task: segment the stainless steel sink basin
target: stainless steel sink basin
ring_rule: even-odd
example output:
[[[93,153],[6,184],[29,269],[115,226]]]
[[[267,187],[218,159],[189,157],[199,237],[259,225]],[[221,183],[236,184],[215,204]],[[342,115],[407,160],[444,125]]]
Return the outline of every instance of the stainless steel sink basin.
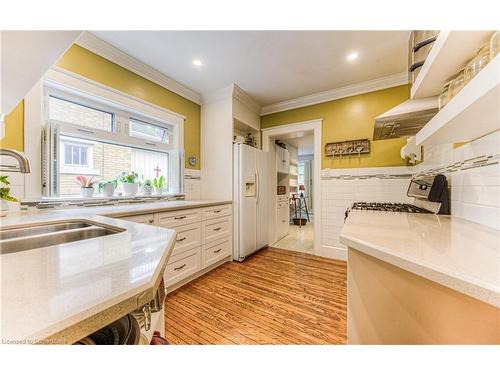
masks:
[[[119,233],[124,231],[124,229],[90,221],[78,220],[73,221],[55,222],[29,225],[20,227],[20,226],[5,227],[0,229],[0,253],[4,254],[34,249],[49,246],[79,241]]]
[[[77,222],[64,222],[48,224],[42,224],[25,227],[13,227],[2,229],[0,231],[0,240],[3,240],[36,235],[40,234],[57,232],[72,229],[89,227],[91,224],[87,222],[79,221]]]

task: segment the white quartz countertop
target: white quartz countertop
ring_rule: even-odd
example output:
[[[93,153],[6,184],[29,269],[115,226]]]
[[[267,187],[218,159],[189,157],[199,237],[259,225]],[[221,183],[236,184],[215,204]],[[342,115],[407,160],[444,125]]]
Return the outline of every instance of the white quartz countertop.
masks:
[[[500,231],[455,217],[424,214],[367,211],[352,210],[349,214],[340,236],[341,243],[369,255],[492,305],[500,307]]]
[[[85,336],[95,331],[95,324],[90,324],[93,317],[103,316],[105,324],[130,312],[130,306],[136,307],[158,284],[175,242],[176,234],[174,230],[131,222],[106,216],[119,216],[202,207],[230,203],[225,201],[174,201],[153,203],[54,210],[28,215],[13,214],[1,219],[1,226],[26,225],[35,223],[82,219],[126,229],[119,233],[75,242],[4,254],[0,256],[1,280],[1,335],[3,343],[16,342],[32,343],[49,338],[58,338],[57,333],[76,327],[77,332],[72,332],[69,336]],[[68,342],[67,337],[60,337],[60,342]],[[87,326],[94,328],[87,332]]]

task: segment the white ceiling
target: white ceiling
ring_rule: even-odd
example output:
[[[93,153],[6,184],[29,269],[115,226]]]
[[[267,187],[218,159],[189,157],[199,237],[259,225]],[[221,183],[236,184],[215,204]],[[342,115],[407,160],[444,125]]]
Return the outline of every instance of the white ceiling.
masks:
[[[94,31],[93,34],[195,91],[203,94],[235,83],[249,94],[261,105],[273,104],[278,102],[366,81],[406,71],[408,31]],[[352,52],[359,52],[359,58],[353,62],[346,61],[346,56]],[[199,59],[204,63],[200,68],[192,64],[192,59]]]

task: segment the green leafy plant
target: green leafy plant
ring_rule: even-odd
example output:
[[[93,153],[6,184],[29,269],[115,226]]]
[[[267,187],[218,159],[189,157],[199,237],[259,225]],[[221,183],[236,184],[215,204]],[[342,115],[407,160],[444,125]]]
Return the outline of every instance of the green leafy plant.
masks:
[[[156,188],[163,188],[165,185],[165,179],[163,175],[158,178],[154,178],[153,182],[153,186]]]
[[[11,184],[8,180],[8,176],[0,176],[0,182],[2,185],[0,188],[0,199],[7,201],[13,202],[17,202],[18,200],[14,197],[10,195],[10,189],[8,186]]]
[[[132,171],[130,173],[124,172],[120,175],[119,180],[123,183],[138,183],[138,175],[136,172]]]
[[[146,180],[143,180],[143,185],[146,186],[152,187],[153,185],[153,184],[152,180],[148,179],[144,179]]]
[[[118,184],[118,180],[116,179],[111,179],[113,180],[102,181],[98,183],[98,191],[101,192],[103,191],[105,185],[108,184],[113,184],[115,188],[116,188]]]

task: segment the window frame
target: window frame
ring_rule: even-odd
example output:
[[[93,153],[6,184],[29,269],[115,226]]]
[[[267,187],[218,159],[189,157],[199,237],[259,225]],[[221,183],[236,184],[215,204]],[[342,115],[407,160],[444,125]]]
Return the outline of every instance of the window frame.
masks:
[[[60,141],[64,146],[69,145],[73,147],[87,147],[87,165],[76,164],[72,164],[68,165],[65,161],[66,153],[65,147],[61,147],[59,151],[60,164],[59,169],[59,173],[67,174],[84,175],[100,175],[100,170],[94,169],[94,148],[95,142],[90,141],[79,138],[76,140],[70,139],[66,136],[61,136]]]
[[[62,171],[61,162],[55,162],[47,155],[60,155],[60,150],[54,151],[59,148],[61,137],[75,137],[85,142],[101,142],[150,151],[167,153],[169,162],[169,193],[183,193],[184,167],[183,133],[184,117],[173,113],[155,105],[133,97],[90,80],[78,78],[53,70],[49,72],[50,79],[46,76],[41,85],[41,101],[45,132],[45,144],[42,151],[43,155],[42,164],[45,168],[42,173],[42,195],[50,197],[59,197],[59,175]],[[49,118],[49,96],[113,114],[112,130],[110,131],[73,124]],[[129,123],[130,119],[142,121],[157,126],[164,127],[168,130],[169,143],[155,142],[130,135]],[[66,84],[69,80],[77,87],[70,87]],[[94,174],[87,171],[75,172],[79,174]]]

